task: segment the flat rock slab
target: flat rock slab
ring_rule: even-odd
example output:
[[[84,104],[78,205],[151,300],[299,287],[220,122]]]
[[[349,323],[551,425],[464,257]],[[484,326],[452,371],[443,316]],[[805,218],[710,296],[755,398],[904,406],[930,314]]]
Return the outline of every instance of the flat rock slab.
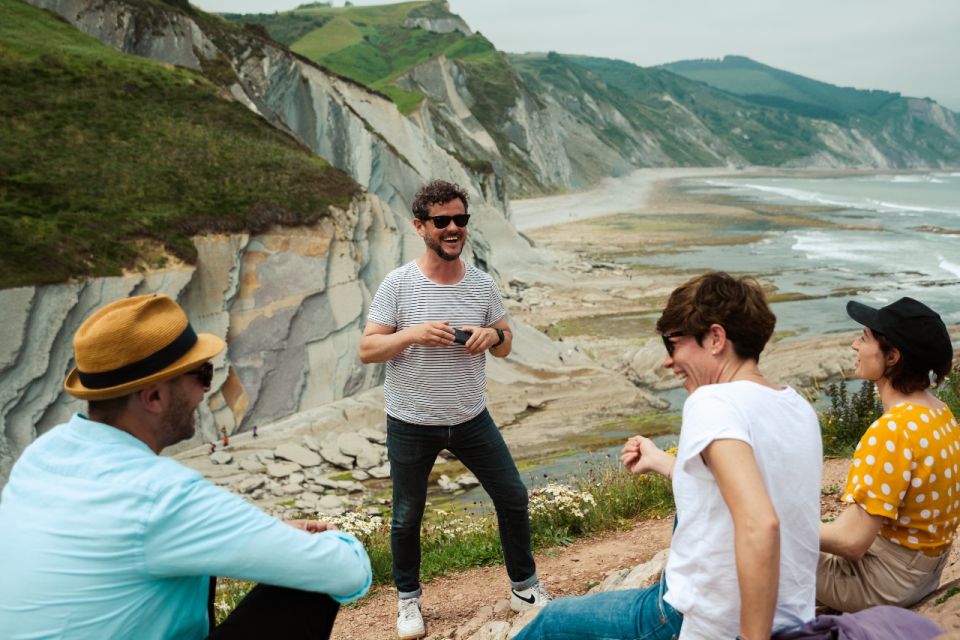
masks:
[[[211,463],[219,465],[224,465],[229,464],[233,461],[233,457],[230,453],[223,451],[218,451],[208,456]]]
[[[279,446],[274,450],[275,457],[294,462],[303,467],[312,467],[320,465],[323,462],[321,456],[307,448],[296,444],[287,443]]]
[[[346,469],[352,469],[354,465],[354,458],[343,454],[336,444],[324,443],[321,448],[320,455],[328,462],[338,467]]]
[[[274,478],[283,478],[301,470],[300,465],[293,462],[271,462],[266,465],[267,473],[270,476]]]
[[[358,456],[363,452],[370,450],[372,447],[371,443],[365,438],[356,433],[341,433],[337,439],[337,446],[343,454],[354,457]]]

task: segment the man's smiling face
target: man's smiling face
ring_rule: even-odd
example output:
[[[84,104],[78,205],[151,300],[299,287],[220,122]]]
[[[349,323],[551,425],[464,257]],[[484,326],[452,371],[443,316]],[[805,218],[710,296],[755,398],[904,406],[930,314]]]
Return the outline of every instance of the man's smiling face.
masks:
[[[445,227],[438,228],[432,219],[441,216],[447,217],[465,215],[465,208],[463,203],[458,197],[445,203],[429,206],[428,220],[414,219],[418,234],[424,239],[426,246],[432,250],[441,258],[448,261],[456,260],[462,252],[467,236],[467,226],[460,227],[451,219]]]

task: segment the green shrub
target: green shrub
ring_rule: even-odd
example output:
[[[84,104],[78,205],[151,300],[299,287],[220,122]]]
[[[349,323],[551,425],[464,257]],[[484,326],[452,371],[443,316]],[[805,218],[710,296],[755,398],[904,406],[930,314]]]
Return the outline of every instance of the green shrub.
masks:
[[[938,398],[950,407],[951,411],[955,417],[960,416],[960,363],[958,363],[944,380],[937,391]]]
[[[842,381],[828,385],[826,393],[830,400],[830,408],[820,413],[820,420],[825,456],[849,457],[865,431],[873,421],[882,414],[882,407],[875,392],[873,383],[868,381],[863,382],[859,391],[852,395],[848,394],[846,383]]]
[[[884,412],[872,382],[864,381],[857,393],[850,395],[844,382],[833,383],[827,387],[826,394],[830,400],[830,408],[820,413],[820,419],[825,455],[840,457],[850,456],[866,429]],[[960,414],[960,363],[953,369],[934,394],[949,407],[955,416]]]

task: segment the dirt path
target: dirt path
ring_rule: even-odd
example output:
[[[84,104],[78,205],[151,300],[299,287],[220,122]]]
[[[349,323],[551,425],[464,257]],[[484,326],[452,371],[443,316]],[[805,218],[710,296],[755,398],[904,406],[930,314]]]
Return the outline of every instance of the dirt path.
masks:
[[[631,530],[610,533],[594,538],[580,540],[567,547],[551,549],[537,555],[538,574],[554,596],[579,595],[604,579],[609,572],[645,562],[669,544],[672,525],[672,518],[639,521]],[[494,607],[494,619],[512,619],[515,614],[509,608],[509,587],[503,567],[497,566],[472,570],[434,581],[424,586],[423,611],[430,639],[453,638],[456,630],[472,618],[483,607]],[[380,587],[360,606],[341,610],[332,636],[338,640],[395,640],[396,593],[392,587]]]

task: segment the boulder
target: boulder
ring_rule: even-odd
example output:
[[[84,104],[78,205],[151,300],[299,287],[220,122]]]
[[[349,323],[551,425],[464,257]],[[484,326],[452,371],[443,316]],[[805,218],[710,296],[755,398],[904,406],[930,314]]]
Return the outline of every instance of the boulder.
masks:
[[[495,620],[485,624],[473,634],[468,637],[472,640],[506,640],[507,635],[511,628],[510,623],[502,620]]]
[[[340,482],[327,477],[322,476],[315,478],[316,484],[326,488],[333,489],[337,489],[341,487]]]
[[[362,469],[355,469],[351,474],[354,480],[361,481],[367,480],[371,477],[367,472]]]
[[[247,494],[253,493],[256,490],[264,486],[266,482],[266,478],[258,475],[249,477],[241,482],[237,487],[237,489],[240,493]]]
[[[217,451],[210,455],[209,459],[211,463],[219,465],[223,465],[230,464],[233,460],[233,455],[225,451]]]
[[[311,505],[311,506],[316,507],[322,497],[314,492],[306,491],[300,494],[299,500]]]
[[[316,438],[310,435],[304,435],[302,439],[303,445],[310,450],[318,453],[320,452],[321,444]]]
[[[390,477],[390,466],[389,461],[379,466],[369,469],[368,472],[371,477],[377,479],[384,479]]]
[[[343,498],[331,495],[326,495],[318,500],[317,506],[325,511],[333,509],[342,508],[345,502]]]
[[[302,467],[312,467],[320,465],[322,461],[321,456],[307,448],[302,446],[290,443],[286,443],[277,447],[274,451],[274,455],[278,458],[284,459],[296,463]]]
[[[340,468],[349,469],[353,468],[355,460],[351,457],[343,454],[336,444],[324,443],[321,448],[320,454],[324,460]]]
[[[301,470],[300,465],[293,462],[271,462],[266,465],[267,474],[274,478],[284,478],[292,474]]]
[[[480,482],[476,477],[471,474],[461,474],[455,481],[460,488],[467,489],[472,487],[479,486]]]
[[[376,466],[379,466],[382,461],[382,454],[383,448],[366,441],[366,447],[357,454],[356,459],[356,464],[359,469],[369,469]]]
[[[452,493],[460,487],[455,483],[446,475],[442,474],[438,480],[438,484],[441,490],[448,493]]]
[[[372,428],[366,427],[361,429],[356,433],[371,442],[382,445],[386,445],[386,432]]]
[[[243,458],[238,464],[239,468],[245,471],[256,473],[261,472],[265,470],[265,466],[258,456],[253,455]]]
[[[349,456],[356,457],[362,452],[367,450],[371,446],[368,440],[356,433],[342,433],[337,439],[337,446],[342,453]]]

